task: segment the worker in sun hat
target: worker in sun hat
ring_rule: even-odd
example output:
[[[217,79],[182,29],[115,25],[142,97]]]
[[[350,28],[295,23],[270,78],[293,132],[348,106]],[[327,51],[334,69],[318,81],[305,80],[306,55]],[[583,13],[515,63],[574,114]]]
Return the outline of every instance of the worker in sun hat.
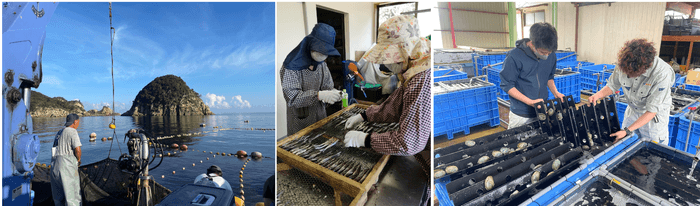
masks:
[[[509,51],[503,63],[503,70],[499,73],[501,81],[500,86],[510,97],[510,107],[508,129],[514,128],[537,121],[534,104],[548,98],[548,88],[555,97],[563,100],[564,95],[557,90],[554,80],[554,75],[556,71],[556,55],[551,55],[558,47],[557,42],[558,38],[556,29],[548,23],[536,23],[530,29],[530,38],[521,39],[516,42],[516,48]]]
[[[635,132],[641,138],[648,138],[660,144],[668,145],[669,141],[668,127],[670,112],[672,105],[671,88],[675,81],[675,73],[672,67],[657,56],[653,43],[643,39],[634,39],[625,43],[618,54],[618,64],[609,78],[606,86],[595,94],[589,97],[589,102],[595,105],[597,101],[612,94],[622,88],[629,105],[624,114],[623,129],[609,136],[616,137],[617,141]]]
[[[369,147],[382,154],[407,156],[416,154],[424,149],[430,137],[431,105],[431,75],[429,67],[430,55],[430,41],[419,36],[419,28],[415,17],[404,15],[392,17],[381,25],[378,30],[378,43],[367,52],[362,58],[371,63],[382,64],[394,73],[398,74],[400,85],[382,104],[369,107],[365,112],[351,117],[346,122],[346,129],[352,129],[364,121],[375,122],[395,122],[400,123],[399,130],[380,133],[373,133],[369,134],[353,130],[347,133],[344,140],[346,146],[355,147]]]
[[[82,145],[79,138],[77,130],[80,124],[80,120],[78,114],[68,114],[66,120],[65,127],[56,134],[52,150],[51,170],[50,174],[51,188],[52,195],[55,205],[62,205],[77,206],[82,205],[82,199],[80,193],[80,179],[78,169],[81,163],[81,158],[82,154],[81,149]]]
[[[329,56],[340,56],[340,53],[334,48],[336,34],[334,28],[326,24],[318,23],[314,27],[310,34],[303,39],[300,44],[287,55],[284,61],[280,72],[283,94],[287,104],[287,134],[293,134],[326,117],[325,104],[332,104],[341,100],[341,92],[333,88],[334,83],[327,65],[324,61]]]
[[[431,80],[430,61],[431,57],[430,41],[421,37],[418,23],[416,17],[405,15],[393,17],[382,23],[378,29],[378,43],[361,58],[373,64],[381,64],[398,76],[399,82],[398,87],[382,104],[368,107],[363,113],[352,116],[347,121],[345,127],[349,130],[344,139],[345,146],[352,147],[366,147],[371,148],[377,152],[390,155],[407,156],[413,155],[421,165],[427,177],[431,175],[429,164],[426,159],[430,159],[430,146],[429,142],[431,134]],[[399,130],[378,133],[368,133],[352,130],[364,121],[373,122],[390,122],[399,123]],[[426,191],[429,197],[430,190]]]

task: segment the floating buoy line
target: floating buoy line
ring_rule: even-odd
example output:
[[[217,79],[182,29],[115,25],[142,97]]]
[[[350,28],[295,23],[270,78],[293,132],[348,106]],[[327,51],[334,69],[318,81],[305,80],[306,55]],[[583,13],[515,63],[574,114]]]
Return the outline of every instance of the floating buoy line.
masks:
[[[241,200],[245,201],[245,197],[244,186],[243,181],[244,183],[243,175],[248,163],[253,159],[259,160],[266,159],[273,159],[272,157],[268,157],[262,156],[262,153],[256,151],[248,155],[246,151],[240,150],[234,153],[219,152],[209,151],[202,150],[201,152],[207,154],[211,155],[211,157],[207,156],[205,159],[199,160],[199,164],[195,162],[191,164],[193,168],[199,165],[206,165],[203,161],[213,160],[213,158],[222,157],[235,157],[242,160],[245,160],[239,172],[239,183],[240,192],[239,192]],[[183,144],[178,146],[181,146],[177,148],[171,148],[176,151],[171,151],[164,154],[152,155],[152,157],[173,156],[179,153],[178,152],[182,153],[190,151],[193,152],[199,152],[201,150],[189,149],[181,149],[182,147],[187,148],[187,146]],[[37,166],[41,166],[51,168],[51,165],[44,164],[40,163],[36,163]],[[168,148],[166,144],[157,144],[157,146]],[[173,175],[177,174],[177,170],[173,170],[172,173]],[[167,178],[165,175],[161,175],[161,179]],[[182,167],[183,172],[187,167]],[[99,168],[96,164],[94,168]],[[82,168],[85,170],[86,168]]]

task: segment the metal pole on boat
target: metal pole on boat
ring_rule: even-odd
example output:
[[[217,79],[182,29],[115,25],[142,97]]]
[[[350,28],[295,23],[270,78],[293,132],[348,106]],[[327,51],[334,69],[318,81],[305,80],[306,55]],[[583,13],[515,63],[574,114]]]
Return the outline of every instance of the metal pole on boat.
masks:
[[[141,166],[144,168],[140,178],[139,177],[140,183],[139,188],[138,201],[137,206],[150,206],[154,205],[153,201],[151,196],[152,194],[150,186],[150,181],[153,177],[148,174],[149,170],[148,160],[149,154],[148,140],[145,134],[140,134],[141,139],[141,143],[140,152],[141,158],[144,163],[145,164]]]

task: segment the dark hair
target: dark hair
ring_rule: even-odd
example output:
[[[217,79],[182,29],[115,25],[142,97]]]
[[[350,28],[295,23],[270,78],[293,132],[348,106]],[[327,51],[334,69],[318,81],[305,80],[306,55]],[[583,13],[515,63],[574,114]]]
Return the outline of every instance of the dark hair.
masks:
[[[634,39],[626,42],[623,47],[618,54],[618,66],[621,70],[624,73],[631,77],[636,77],[646,72],[647,69],[651,67],[654,61],[654,56],[656,55],[656,51],[652,43],[645,39],[641,38],[639,39]]]
[[[546,49],[552,52],[556,51],[558,47],[558,41],[557,32],[555,28],[551,24],[547,23],[536,23],[530,27],[530,38],[535,48],[539,48]]]
[[[221,168],[216,165],[214,165],[210,166],[207,170],[207,174],[213,173],[217,174],[221,176],[222,175],[222,171]]]

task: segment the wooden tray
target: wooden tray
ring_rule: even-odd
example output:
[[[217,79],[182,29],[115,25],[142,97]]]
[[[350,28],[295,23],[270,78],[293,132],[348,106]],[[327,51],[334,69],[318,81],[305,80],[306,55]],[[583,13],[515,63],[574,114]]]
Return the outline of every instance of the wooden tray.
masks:
[[[365,180],[361,183],[339,174],[304,158],[291,153],[279,147],[287,142],[305,135],[315,129],[321,127],[334,118],[346,111],[356,107],[367,109],[368,105],[353,104],[321,120],[278,142],[277,151],[277,157],[287,164],[306,172],[331,186],[334,189],[336,205],[342,205],[340,192],[347,194],[351,196],[355,197],[350,205],[364,205],[367,200],[367,192],[372,185],[376,183],[381,172],[385,166],[390,156],[388,155],[383,155],[372,169]]]

